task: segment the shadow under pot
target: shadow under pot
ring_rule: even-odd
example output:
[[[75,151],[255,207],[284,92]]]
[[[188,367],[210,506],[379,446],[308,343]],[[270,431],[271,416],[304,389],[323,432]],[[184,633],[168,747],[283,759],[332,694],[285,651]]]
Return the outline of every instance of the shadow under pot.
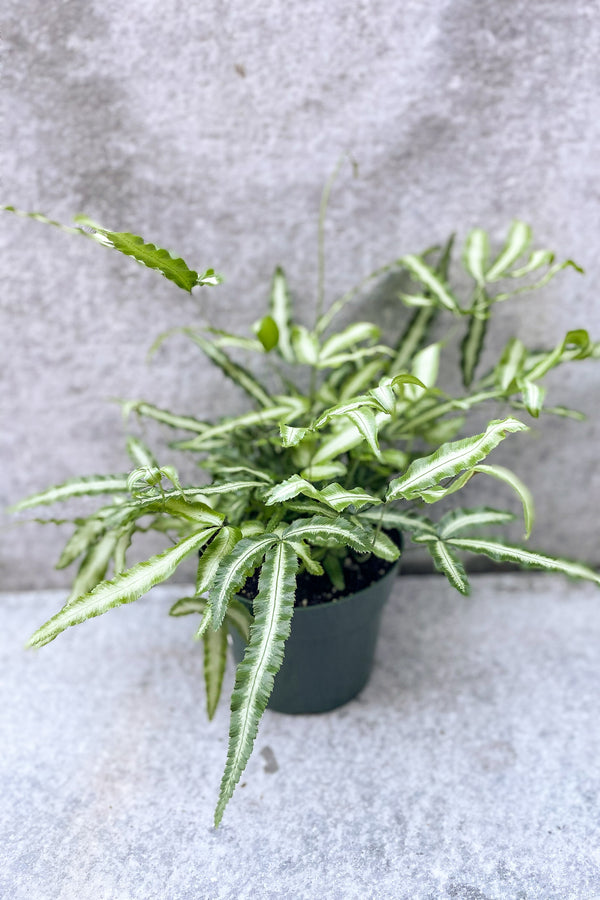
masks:
[[[357,592],[343,596],[336,600],[294,608],[290,634],[285,646],[284,661],[275,678],[273,691],[268,703],[268,709],[289,714],[302,714],[326,712],[347,703],[365,687],[371,675],[383,609],[391,593],[399,568],[399,562],[395,562],[387,571],[385,575]],[[237,631],[232,630],[233,652],[236,664],[242,660],[246,644]],[[238,595],[239,600],[252,612],[252,600]]]

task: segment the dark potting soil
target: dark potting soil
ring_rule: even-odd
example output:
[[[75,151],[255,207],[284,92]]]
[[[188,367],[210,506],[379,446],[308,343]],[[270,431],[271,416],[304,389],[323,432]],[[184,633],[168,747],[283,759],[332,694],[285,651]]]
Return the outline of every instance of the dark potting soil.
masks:
[[[343,570],[345,582],[345,586],[342,590],[334,587],[327,575],[312,575],[305,571],[298,575],[295,603],[295,607],[315,605],[333,601],[367,588],[371,584],[381,579],[390,569],[395,564],[371,555],[365,560],[360,561],[352,553],[345,558],[343,565]],[[247,581],[239,593],[247,600],[253,600],[257,593],[260,570],[257,570]]]

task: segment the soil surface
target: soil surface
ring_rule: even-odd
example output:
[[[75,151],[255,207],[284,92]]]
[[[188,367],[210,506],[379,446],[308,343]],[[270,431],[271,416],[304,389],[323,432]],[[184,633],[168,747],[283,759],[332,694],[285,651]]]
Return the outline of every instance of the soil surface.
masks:
[[[334,587],[326,574],[318,576],[312,575],[305,571],[298,574],[295,607],[315,605],[337,600],[366,588],[371,584],[381,579],[395,564],[384,560],[372,555],[365,560],[359,560],[354,553],[350,552],[343,562],[345,585],[343,589]],[[245,583],[239,594],[247,600],[253,600],[257,594],[259,569]]]

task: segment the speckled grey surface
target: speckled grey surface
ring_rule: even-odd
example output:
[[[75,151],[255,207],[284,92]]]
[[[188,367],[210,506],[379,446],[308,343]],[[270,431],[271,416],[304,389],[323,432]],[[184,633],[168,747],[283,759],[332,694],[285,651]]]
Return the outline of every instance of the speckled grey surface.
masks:
[[[29,654],[20,649],[29,631],[59,604],[57,592],[2,595],[1,716],[0,896],[16,900],[352,900],[596,900],[600,895],[600,721],[597,710],[600,687],[600,593],[593,587],[535,575],[477,576],[472,599],[460,598],[437,577],[401,577],[385,614],[374,679],[359,698],[334,713],[307,718],[266,713],[249,766],[218,831],[211,829],[211,817],[225,752],[226,708],[208,725],[203,711],[201,650],[191,642],[192,623],[164,616],[177,589],[157,589],[151,597],[66,633],[47,649]]]
[[[327,231],[329,299],[382,263],[479,223],[489,227],[496,244],[514,215],[532,222],[540,242],[576,258],[588,271],[587,280],[569,272],[547,290],[547,300],[528,300],[502,309],[499,330],[489,345],[497,350],[510,332],[524,328],[533,344],[554,346],[569,328],[592,322],[600,336],[598,302],[600,214],[597,149],[599,142],[600,21],[595,1],[470,0],[331,2],[265,3],[260,0],[233,0],[224,4],[102,0],[64,0],[4,0],[1,18],[2,201],[67,219],[82,210],[109,227],[134,230],[180,252],[195,266],[213,265],[225,273],[227,285],[195,302],[155,275],[92,244],[0,215],[0,245],[5,287],[0,298],[1,361],[0,370],[0,506],[75,473],[120,470],[125,466],[119,411],[106,397],[140,397],[200,416],[240,404],[235,390],[211,373],[194,348],[175,338],[147,369],[144,353],[160,329],[200,321],[199,306],[215,324],[243,329],[258,317],[274,265],[285,264],[303,320],[308,321],[314,308],[316,220],[320,189],[341,152],[348,149],[359,163],[360,178],[353,180],[348,166],[334,194]],[[497,451],[497,461],[514,462],[539,501],[539,546],[600,561],[594,529],[598,491],[598,426],[542,420],[534,429],[534,440]],[[66,574],[50,571],[60,540],[52,530],[26,527],[2,534],[0,574],[5,589],[66,584]],[[598,395],[598,368],[584,363],[554,382],[554,400],[594,413]],[[548,490],[568,479],[569,492]]]

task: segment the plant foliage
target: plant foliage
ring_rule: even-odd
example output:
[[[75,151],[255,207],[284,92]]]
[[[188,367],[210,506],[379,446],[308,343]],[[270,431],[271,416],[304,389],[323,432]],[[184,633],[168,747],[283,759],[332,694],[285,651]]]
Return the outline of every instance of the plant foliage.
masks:
[[[449,283],[454,236],[438,249],[406,254],[375,272],[325,309],[323,299],[323,250],[320,246],[316,321],[312,329],[295,320],[291,292],[280,266],[274,273],[266,310],[250,335],[238,335],[211,328],[182,330],[200,352],[245,394],[250,408],[238,415],[207,420],[140,401],[123,403],[124,414],[153,419],[176,432],[175,450],[192,455],[207,475],[200,484],[182,485],[174,465],[162,465],[139,439],[130,435],[127,448],[134,467],[129,473],[76,478],[20,501],[16,511],[83,496],[108,496],[91,516],[76,519],[58,566],[79,563],[71,592],[62,609],[31,636],[30,646],[46,645],[68,627],[135,600],[171,575],[184,558],[200,550],[195,593],[176,602],[171,610],[172,616],[201,615],[196,635],[203,643],[208,716],[214,715],[222,687],[229,629],[234,628],[248,640],[246,653],[237,670],[231,705],[229,747],[215,819],[218,824],[248,759],[283,656],[293,614],[297,572],[324,573],[344,586],[340,556],[349,551],[393,561],[401,552],[389,535],[401,530],[430,552],[435,567],[463,595],[471,589],[460,553],[481,553],[497,561],[552,571],[600,583],[599,575],[582,563],[557,558],[485,535],[483,529],[508,523],[515,515],[503,509],[454,507],[435,523],[422,509],[457,493],[472,477],[488,475],[512,489],[523,506],[526,538],[534,525],[531,493],[513,471],[486,461],[501,440],[517,441],[528,425],[512,415],[496,416],[499,405],[525,416],[580,415],[563,407],[547,407],[543,376],[568,362],[600,357],[600,350],[582,327],[569,331],[553,348],[541,349],[513,336],[495,362],[480,372],[485,341],[496,304],[542,286],[566,267],[581,271],[570,259],[559,263],[549,250],[531,250],[531,228],[515,221],[495,256],[487,232],[476,228],[467,235],[461,259],[472,288],[465,297]],[[219,282],[212,269],[201,276],[181,259],[129,233],[109,231],[82,218],[72,229],[34,213],[35,219],[93,239],[155,269],[183,290]],[[404,276],[406,287],[397,295],[399,329],[384,338],[375,322],[357,321],[334,330],[334,318],[370,283],[393,272]],[[455,395],[437,386],[440,360],[451,340],[432,338],[446,316],[462,336],[460,366],[465,391]],[[168,547],[152,558],[128,567],[129,546],[136,533],[152,529],[163,535]],[[235,596],[254,572],[259,576],[252,618]],[[465,423],[469,412],[484,404],[495,410],[483,432],[474,433]],[[269,354],[278,383],[263,383],[247,360],[252,353],[260,360]]]

